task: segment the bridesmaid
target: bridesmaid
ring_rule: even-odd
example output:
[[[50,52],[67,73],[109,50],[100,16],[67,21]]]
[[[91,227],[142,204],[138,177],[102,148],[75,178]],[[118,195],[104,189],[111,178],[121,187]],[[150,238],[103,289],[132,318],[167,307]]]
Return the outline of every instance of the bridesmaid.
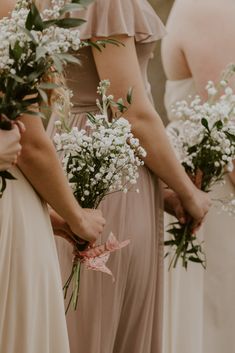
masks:
[[[165,34],[165,30],[160,20],[146,0],[95,0],[85,12],[77,14],[88,21],[81,27],[81,39],[114,38],[125,45],[117,47],[109,44],[102,53],[87,47],[78,54],[83,65],[68,67],[66,75],[68,85],[74,92],[71,126],[85,127],[87,111],[98,111],[95,104],[97,96],[96,89],[100,79],[110,78],[111,84],[110,92],[117,98],[125,96],[129,87],[133,87],[133,103],[125,116],[131,122],[133,131],[147,151],[146,166],[140,170],[140,177],[137,187],[140,191],[139,195],[133,190],[126,194],[118,193],[106,198],[101,207],[107,219],[105,231],[102,237],[103,242],[112,230],[120,241],[130,238],[131,242],[130,246],[115,254],[110,258],[109,265],[116,279],[115,285],[106,275],[84,271],[81,283],[79,305],[77,312],[70,311],[67,317],[71,349],[72,353],[161,353],[162,319],[162,284],[163,257],[162,190],[158,176],[177,192],[184,207],[199,224],[208,210],[209,204],[209,197],[195,188],[175,158],[167,140],[162,122],[152,104],[151,91],[147,76],[147,66],[155,46],[155,42]],[[58,249],[63,279],[67,279],[71,266],[72,248],[61,240],[58,244]],[[54,125],[55,117],[49,123],[48,132],[53,137],[55,130]]]
[[[164,353],[209,353],[234,352],[235,307],[234,303],[235,285],[234,281],[235,267],[235,219],[225,213],[218,214],[218,208],[212,207],[201,231],[204,241],[204,245],[207,257],[207,271],[192,265],[187,272],[181,268],[166,273],[165,320],[165,337]],[[171,105],[178,100],[185,100],[190,95],[198,94],[206,98],[205,86],[209,80],[219,81],[223,70],[230,63],[235,61],[235,48],[234,44],[235,30],[235,2],[228,0],[223,1],[219,0],[176,0],[167,23],[168,36],[163,40],[162,54],[164,67],[168,80],[166,86],[165,101],[169,119],[174,121],[175,117],[171,111]],[[211,196],[213,198],[229,198],[231,193],[234,193],[235,179],[235,171],[226,178],[226,184],[215,188]],[[235,89],[235,78],[230,82]]]
[[[10,169],[16,180],[8,182],[7,187],[0,201],[0,337],[0,353],[70,353],[64,310],[63,294],[58,261],[54,239],[47,208],[45,200],[62,216],[74,233],[89,241],[96,240],[102,231],[104,222],[100,211],[87,211],[80,208],[73,196],[56,155],[54,148],[44,130],[40,119],[26,115],[20,120],[24,123],[26,130],[21,137],[22,152],[18,159],[17,166]],[[0,145],[4,146],[4,134],[8,136],[8,143],[12,142],[12,152],[9,157],[11,161],[15,162],[15,155],[20,148],[17,144],[13,148],[13,142],[20,140],[14,127],[13,131],[8,132],[0,131],[1,140]],[[14,5],[13,1],[6,1],[4,7],[0,7],[0,17],[7,16]],[[8,158],[3,166],[8,167]],[[4,148],[0,158],[3,158]],[[13,140],[13,134],[17,134]]]

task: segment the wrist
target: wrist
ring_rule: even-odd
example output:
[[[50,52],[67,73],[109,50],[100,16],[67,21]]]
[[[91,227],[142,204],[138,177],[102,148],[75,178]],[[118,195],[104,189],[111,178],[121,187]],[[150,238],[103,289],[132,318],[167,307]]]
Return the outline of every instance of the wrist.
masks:
[[[195,194],[197,190],[196,186],[190,181],[190,184],[183,189],[182,192],[178,193],[180,199],[183,205],[184,204],[188,203],[193,202],[194,198],[195,198]]]
[[[83,209],[79,206],[73,211],[67,220],[67,222],[75,234],[80,235],[78,234],[77,234],[82,227],[82,225],[84,221],[84,214]]]

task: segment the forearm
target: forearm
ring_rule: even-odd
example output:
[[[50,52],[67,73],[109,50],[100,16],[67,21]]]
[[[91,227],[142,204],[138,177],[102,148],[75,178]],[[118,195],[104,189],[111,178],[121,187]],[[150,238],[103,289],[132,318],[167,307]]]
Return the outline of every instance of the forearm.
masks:
[[[73,222],[74,218],[79,218],[81,209],[77,203],[73,195],[63,171],[58,158],[54,147],[44,130],[41,119],[29,116],[24,116],[22,120],[26,126],[26,130],[21,139],[22,151],[20,158],[18,160],[18,167],[19,167],[38,193],[49,205],[57,211],[59,215],[65,219],[68,223]]]
[[[163,124],[157,114],[150,116],[141,116],[143,117],[129,119],[132,124],[132,128],[134,135],[140,139],[141,145],[147,150],[147,156],[145,160],[145,164],[172,189],[182,198],[190,198],[192,193],[193,193],[194,187],[191,181],[185,172],[183,168],[177,159],[167,137]]]
[[[22,154],[18,161],[18,166],[42,198],[63,217],[66,221],[70,222],[77,212],[78,206],[69,186],[66,178],[61,167],[53,146],[49,141],[45,141],[43,145],[38,148],[34,146],[23,146]]]

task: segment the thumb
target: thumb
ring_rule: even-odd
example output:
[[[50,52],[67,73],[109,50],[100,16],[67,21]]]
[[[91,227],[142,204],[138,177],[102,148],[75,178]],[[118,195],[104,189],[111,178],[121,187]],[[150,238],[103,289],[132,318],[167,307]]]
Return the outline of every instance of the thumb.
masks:
[[[178,203],[178,204],[175,211],[176,218],[178,219],[181,224],[185,224],[186,222],[186,214],[181,204],[182,203]]]

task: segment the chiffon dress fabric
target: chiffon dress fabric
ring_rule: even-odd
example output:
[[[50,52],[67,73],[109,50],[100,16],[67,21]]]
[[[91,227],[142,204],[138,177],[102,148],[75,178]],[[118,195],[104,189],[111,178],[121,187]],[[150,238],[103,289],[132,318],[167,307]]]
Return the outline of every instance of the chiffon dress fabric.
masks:
[[[17,180],[9,181],[0,202],[0,324],[0,353],[70,353],[66,324],[61,280],[58,260],[54,238],[46,205],[39,197],[19,169],[13,167],[11,172]]]
[[[226,353],[235,352],[234,343],[235,307],[233,300],[235,293],[235,285],[233,280],[235,268],[235,258],[234,254],[235,244],[235,218],[224,212],[219,213],[218,205],[213,204],[198,235],[204,242],[203,246],[206,254],[207,266],[205,271],[197,264],[190,264],[187,272],[180,266],[174,270],[167,271],[167,263],[164,277],[165,281],[164,312],[164,342],[163,353]],[[176,119],[172,111],[172,105],[177,101],[188,99],[196,94],[196,88],[193,78],[183,79],[184,80],[166,81],[165,104],[170,122]],[[211,200],[229,198],[235,188],[227,176],[226,183],[215,187],[210,194]],[[167,227],[169,218],[165,222]]]
[[[162,189],[158,180],[146,167],[141,167],[137,187],[141,191],[137,194],[134,187],[128,194],[119,193],[107,196],[100,206],[107,221],[101,242],[105,242],[111,230],[120,241],[130,239],[130,245],[118,252],[111,255],[108,265],[112,271],[116,280],[114,284],[109,276],[82,269],[78,308],[76,312],[69,311],[67,318],[71,353],[160,353],[162,342],[162,304],[163,274],[163,228]],[[87,10],[77,14],[88,21],[81,26],[81,39],[87,39],[99,36],[108,37],[120,34],[135,38],[136,50],[143,81],[148,95],[151,100],[151,91],[147,76],[148,62],[152,55],[156,41],[164,35],[165,31],[162,23],[146,0],[97,0],[89,6]],[[70,126],[77,126],[84,129],[86,122],[86,112],[90,111],[97,112],[95,104],[97,96],[97,89],[99,78],[90,48],[85,48],[77,53],[82,66],[69,65],[66,74],[67,84],[74,94],[73,99],[72,117],[69,122]],[[57,244],[62,276],[64,283],[70,273],[73,256],[71,246],[62,240],[58,240]],[[54,121],[58,118],[54,116],[49,123],[48,132],[52,138],[55,133]]]

